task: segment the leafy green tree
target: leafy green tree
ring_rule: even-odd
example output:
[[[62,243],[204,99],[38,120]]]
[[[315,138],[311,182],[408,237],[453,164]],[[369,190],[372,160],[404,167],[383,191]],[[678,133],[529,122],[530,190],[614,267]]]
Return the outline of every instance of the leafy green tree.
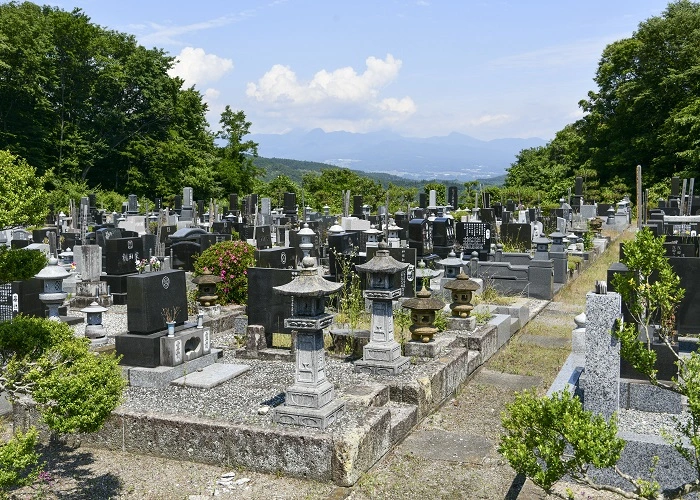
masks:
[[[587,114],[584,118],[582,130],[585,138],[584,154],[587,159],[587,167],[597,170],[603,184],[617,175],[629,186],[634,186],[635,166],[640,163],[645,169],[646,182],[652,184],[670,176],[675,172],[684,171],[697,176],[700,145],[697,140],[699,119],[697,112],[700,108],[700,82],[696,76],[700,62],[700,4],[686,0],[679,0],[670,3],[661,16],[653,17],[641,23],[632,37],[617,41],[607,46],[602,55],[595,78],[598,89],[580,103]]]
[[[101,186],[105,189],[142,195],[155,192],[164,196],[179,192],[183,179],[202,187],[200,197],[221,188],[206,175],[216,163],[214,136],[207,130],[206,107],[198,90],[182,88],[183,80],[168,76],[174,60],[159,49],[147,49],[137,44],[133,36],[104,29],[91,23],[89,17],[78,9],[68,12],[48,6],[41,7],[29,2],[0,4],[0,147],[25,158],[41,175],[52,169],[57,180],[85,181],[91,189]]]
[[[442,183],[436,181],[432,181],[425,184],[424,188],[424,192],[429,195],[431,190],[436,190],[436,201],[437,205],[446,205],[447,196],[446,198],[447,189],[446,185]]]
[[[373,211],[385,203],[385,191],[380,184],[351,170],[344,168],[329,168],[323,170],[319,173],[311,172],[304,175],[302,185],[305,203],[319,211],[324,205],[331,206],[331,213],[342,213],[342,192],[348,190],[353,194],[362,194],[364,203],[371,206]]]
[[[23,159],[16,156],[7,151],[0,150],[0,188],[0,229],[6,229],[15,227],[39,224],[43,223],[46,212],[46,193],[43,186],[43,178],[36,175],[36,170]]]
[[[301,188],[286,175],[279,175],[267,183],[261,183],[255,190],[263,197],[269,197],[276,206],[280,208],[283,204],[284,198],[284,194],[288,192],[299,193]]]
[[[389,196],[389,208],[390,214],[399,211],[408,212],[409,206],[415,206],[418,188],[405,187],[399,186],[389,182],[387,189],[387,193]]]
[[[535,390],[518,393],[514,401],[507,405],[501,422],[506,432],[501,438],[499,451],[517,472],[523,474],[548,493],[552,492],[553,485],[568,473],[577,482],[594,485],[587,473],[591,465],[600,468],[613,467],[619,459],[625,443],[616,436],[617,430],[614,417],[607,423],[603,417],[584,410],[580,401],[566,391],[555,393],[550,397],[537,397]],[[602,485],[601,489],[610,489]]]
[[[243,111],[234,111],[227,105],[221,116],[220,122],[221,128],[216,137],[227,142],[218,152],[220,160],[217,168],[220,182],[226,192],[245,194],[251,193],[255,178],[262,173],[254,164],[252,158],[258,156],[257,148],[258,144],[250,140],[244,141],[243,138],[250,133],[251,122],[247,121]]]

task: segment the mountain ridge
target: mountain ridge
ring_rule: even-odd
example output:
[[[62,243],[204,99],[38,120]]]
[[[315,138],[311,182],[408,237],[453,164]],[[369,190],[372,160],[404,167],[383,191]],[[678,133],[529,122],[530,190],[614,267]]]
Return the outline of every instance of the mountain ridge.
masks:
[[[314,129],[307,132],[293,131],[286,134],[250,134],[249,139],[257,143],[260,156],[268,158],[293,158],[300,161],[318,162],[365,172],[388,173],[409,179],[417,180],[426,178],[465,181],[502,176],[516,159],[516,155],[523,149],[546,145],[545,140],[538,138],[505,138],[484,141],[455,131],[445,136],[434,136],[422,138],[402,136],[392,132],[355,133],[342,131],[326,132],[320,129]]]

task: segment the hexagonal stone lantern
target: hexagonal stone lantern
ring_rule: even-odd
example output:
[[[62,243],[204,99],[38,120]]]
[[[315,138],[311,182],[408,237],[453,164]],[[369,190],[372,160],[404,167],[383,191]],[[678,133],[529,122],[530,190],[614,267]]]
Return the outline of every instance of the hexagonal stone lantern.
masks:
[[[302,250],[304,258],[310,256],[310,252],[314,247],[313,240],[316,234],[311,228],[310,230],[308,223],[304,223],[303,227],[297,234],[300,239],[299,248]]]
[[[107,343],[106,330],[102,323],[102,314],[107,311],[107,308],[101,306],[94,300],[90,305],[82,309],[81,312],[87,314],[86,318],[85,337],[90,339],[92,347]]]
[[[48,262],[48,265],[37,274],[34,277],[43,281],[43,293],[39,293],[39,299],[48,307],[49,311],[48,319],[54,321],[60,321],[58,309],[66,298],[68,294],[62,290],[62,283],[64,279],[70,276],[70,273],[64,268],[58,265],[58,259],[51,257]]]
[[[367,288],[363,293],[364,297],[372,301],[372,307],[370,342],[363,347],[363,358],[355,363],[355,372],[383,375],[397,375],[406,369],[409,363],[409,358],[401,355],[401,347],[394,338],[394,327],[392,301],[401,295],[399,280],[395,279],[399,273],[408,267],[408,263],[402,263],[391,257],[386,242],[381,242],[375,255],[370,261],[364,264],[355,266],[357,271],[367,273]]]
[[[325,298],[339,290],[344,285],[326,280],[319,276],[314,257],[306,256],[302,261],[302,268],[298,277],[287,284],[272,288],[279,294],[293,296],[293,307],[292,316],[284,320],[284,327],[297,331],[297,341],[295,383],[285,390],[285,404],[274,409],[273,420],[278,423],[299,425],[323,429],[335,422],[344,409],[344,401],[335,399],[333,386],[327,379],[325,373],[325,357],[323,329],[331,324],[333,316],[325,312]]]

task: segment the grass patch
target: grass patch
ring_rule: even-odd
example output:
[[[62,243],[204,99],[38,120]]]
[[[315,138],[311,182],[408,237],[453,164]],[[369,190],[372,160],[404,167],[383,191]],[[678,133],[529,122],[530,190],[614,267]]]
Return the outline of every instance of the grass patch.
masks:
[[[607,280],[607,269],[614,263],[619,261],[619,243],[625,241],[634,239],[635,235],[634,227],[630,227],[630,229],[611,235],[613,238],[610,243],[605,252],[579,274],[578,278],[569,282],[561,288],[554,298],[554,300],[570,304],[585,306],[586,298],[586,294],[594,290],[596,280]]]
[[[502,349],[487,363],[490,369],[510,374],[543,377],[543,387],[550,387],[561,367],[571,352],[570,348],[549,348],[520,342],[515,338]]]
[[[559,324],[547,321],[539,321],[536,319],[528,323],[517,335],[526,334],[536,336],[551,338],[564,338],[569,339],[571,336],[571,332],[575,326],[572,320],[571,324]]]

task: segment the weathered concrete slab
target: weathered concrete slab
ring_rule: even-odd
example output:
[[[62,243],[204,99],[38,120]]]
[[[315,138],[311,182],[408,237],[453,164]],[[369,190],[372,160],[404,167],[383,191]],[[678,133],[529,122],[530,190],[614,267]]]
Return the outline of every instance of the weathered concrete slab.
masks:
[[[527,389],[542,383],[541,377],[510,374],[484,369],[475,376],[474,382],[491,385],[494,385],[509,388],[515,391]]]
[[[176,385],[197,388],[209,389],[238,376],[246,372],[250,369],[250,365],[219,363],[215,363],[210,365],[172,381],[171,384]]]
[[[482,436],[465,434],[457,432],[450,432],[437,429],[429,429],[415,432],[406,438],[402,445],[402,451],[407,452],[428,460],[437,460],[457,462],[479,462],[494,449],[494,442]]]

